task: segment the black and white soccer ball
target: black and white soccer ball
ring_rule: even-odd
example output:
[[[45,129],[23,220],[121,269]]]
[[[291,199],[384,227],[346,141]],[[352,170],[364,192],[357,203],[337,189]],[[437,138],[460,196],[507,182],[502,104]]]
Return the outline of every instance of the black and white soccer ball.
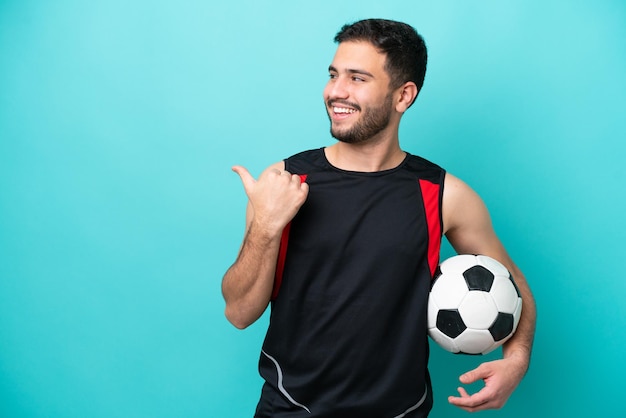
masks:
[[[444,349],[453,353],[474,354],[485,354],[494,350],[508,340],[516,330],[522,312],[522,299],[519,291],[506,267],[494,259],[483,255],[457,255],[446,260],[440,264],[431,287],[428,305],[428,327],[430,337]]]

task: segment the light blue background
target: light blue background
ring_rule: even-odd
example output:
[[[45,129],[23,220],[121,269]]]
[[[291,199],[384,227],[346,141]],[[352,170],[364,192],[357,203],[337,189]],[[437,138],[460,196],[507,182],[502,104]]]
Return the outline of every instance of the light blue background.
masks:
[[[314,1],[300,2],[228,1],[70,1],[0,0],[0,417],[84,417],[252,417],[261,383],[255,369],[267,317],[241,333],[224,320],[220,278],[235,257],[242,237],[245,196],[231,165],[244,164],[254,173],[296,151],[331,144],[321,96],[334,50],[333,36],[343,23],[366,17],[395,18],[413,24],[424,36],[431,52],[426,82],[418,101],[404,118],[400,134],[404,149],[433,160],[468,182],[481,194],[491,210],[496,229],[531,284],[538,303],[539,321],[531,371],[503,410],[480,416],[533,417],[624,417],[626,282],[624,275],[626,119],[626,3],[620,0],[556,1]],[[436,402],[432,417],[467,416],[445,402],[457,385],[457,377],[483,359],[450,355],[433,345],[431,366]]]

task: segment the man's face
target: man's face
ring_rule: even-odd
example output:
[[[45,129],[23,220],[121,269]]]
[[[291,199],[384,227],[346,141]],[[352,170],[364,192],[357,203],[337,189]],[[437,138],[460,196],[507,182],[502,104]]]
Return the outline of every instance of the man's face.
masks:
[[[366,141],[383,131],[389,124],[392,111],[392,93],[389,88],[390,79],[384,68],[385,62],[385,55],[377,51],[375,47],[367,42],[350,42],[342,42],[338,47],[332,63],[329,67],[330,78],[324,90],[324,98],[331,125],[331,135],[342,142],[353,143],[358,143]]]

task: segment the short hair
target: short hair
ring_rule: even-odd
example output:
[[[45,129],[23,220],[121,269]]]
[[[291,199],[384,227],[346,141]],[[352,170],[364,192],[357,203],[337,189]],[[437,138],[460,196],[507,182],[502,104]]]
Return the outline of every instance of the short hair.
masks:
[[[390,77],[391,88],[396,89],[406,82],[411,81],[415,83],[419,93],[424,82],[427,60],[427,49],[423,39],[412,26],[401,22],[383,19],[367,19],[344,25],[336,35],[333,41],[340,43],[347,41],[366,41],[370,43],[386,56],[385,69]]]

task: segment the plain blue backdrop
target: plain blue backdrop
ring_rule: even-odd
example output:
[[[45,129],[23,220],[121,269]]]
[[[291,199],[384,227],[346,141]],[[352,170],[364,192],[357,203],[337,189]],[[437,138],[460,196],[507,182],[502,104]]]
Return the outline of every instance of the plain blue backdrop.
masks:
[[[255,369],[268,316],[244,331],[237,331],[224,320],[220,284],[222,275],[235,258],[242,236],[246,198],[231,165],[244,164],[256,175],[268,165],[301,150],[332,144],[321,96],[334,50],[333,35],[344,23],[371,16],[398,19],[414,25],[425,38],[431,54],[424,90],[401,124],[401,143],[406,150],[437,162],[478,190],[490,209],[496,230],[528,279],[537,299],[539,319],[531,370],[504,409],[479,415],[515,417],[624,417],[623,386],[626,337],[626,283],[621,262],[625,259],[626,57],[626,5],[622,0],[554,1],[369,1],[352,2],[310,1],[72,1],[0,0],[0,416],[11,418],[57,417],[80,418],[251,417],[262,385]],[[447,404],[446,397],[456,391],[458,376],[485,359],[452,355],[433,345],[431,362],[436,402],[432,417],[461,417],[467,414]],[[453,255],[446,244],[442,256]]]

